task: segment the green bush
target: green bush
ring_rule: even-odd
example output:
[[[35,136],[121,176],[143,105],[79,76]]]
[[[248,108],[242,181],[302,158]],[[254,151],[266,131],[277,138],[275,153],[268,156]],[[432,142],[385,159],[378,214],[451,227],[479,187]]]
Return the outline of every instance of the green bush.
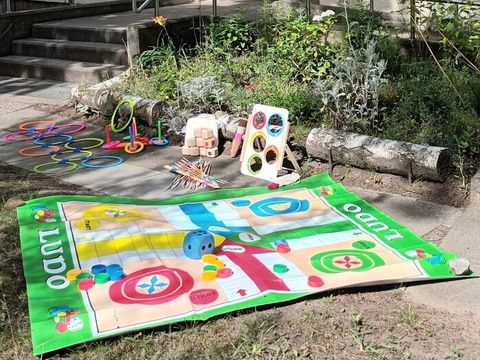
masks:
[[[462,99],[455,95],[455,91],[449,81],[435,64],[427,61],[419,61],[402,64],[399,75],[390,82],[383,95],[383,104],[388,110],[384,120],[385,131],[382,133],[385,137],[417,143],[423,143],[451,148],[456,152],[460,151],[464,156],[471,157],[480,155],[480,148],[478,141],[480,134],[480,106],[480,78],[466,70],[457,70],[450,68],[445,68],[445,72],[459,93]]]
[[[334,47],[329,40],[331,33],[331,27],[334,23],[333,17],[327,17],[319,21],[310,21],[304,17],[300,17],[296,19],[279,23],[274,28],[274,34],[272,42],[267,51],[269,56],[277,64],[277,72],[301,81],[309,81],[322,75],[330,68],[330,58],[334,51]]]

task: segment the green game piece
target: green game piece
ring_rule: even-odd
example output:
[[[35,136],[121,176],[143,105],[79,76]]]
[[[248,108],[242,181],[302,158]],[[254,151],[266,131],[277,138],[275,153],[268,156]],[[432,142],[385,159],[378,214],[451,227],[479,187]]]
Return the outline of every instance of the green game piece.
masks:
[[[78,275],[76,279],[79,281],[83,279],[87,279],[92,277],[93,276],[89,273],[83,272],[82,273]]]
[[[203,271],[216,271],[217,269],[218,268],[214,265],[206,265],[203,267]]]
[[[288,271],[288,267],[286,265],[282,264],[275,264],[273,267],[273,271],[277,273],[284,273]]]
[[[94,280],[96,284],[104,284],[110,281],[110,277],[108,273],[99,273],[95,275]]]
[[[352,244],[353,247],[357,249],[370,249],[375,247],[376,245],[375,243],[371,241],[361,240],[362,241],[357,241]]]

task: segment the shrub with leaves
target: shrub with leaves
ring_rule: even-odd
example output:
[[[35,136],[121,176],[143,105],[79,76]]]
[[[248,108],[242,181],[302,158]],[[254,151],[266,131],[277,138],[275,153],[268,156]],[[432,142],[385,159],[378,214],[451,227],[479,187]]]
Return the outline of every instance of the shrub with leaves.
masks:
[[[179,99],[180,104],[186,108],[201,112],[210,112],[218,110],[221,110],[224,100],[224,90],[216,77],[212,76],[199,76],[201,77],[196,77],[184,82],[180,81],[177,83],[178,87]]]
[[[431,23],[432,30],[439,33],[442,37],[442,48],[450,54],[457,64],[471,62],[477,66],[480,66],[480,7],[477,5],[473,5],[473,1],[469,0],[467,4],[462,5],[456,4],[443,4],[433,3],[425,5],[431,13],[431,17],[427,20]]]
[[[276,62],[278,68],[277,71],[290,77],[304,81],[309,81],[325,73],[330,66],[330,58],[333,53],[334,48],[329,38],[331,34],[331,28],[335,21],[332,16],[325,17],[319,21],[311,21],[307,18],[302,16],[296,19],[278,23],[274,29],[274,36],[271,44],[267,51],[272,60]]]
[[[336,129],[343,129],[362,132],[374,133],[380,130],[379,116],[380,112],[379,99],[387,80],[384,76],[386,63],[375,51],[375,42],[371,41],[365,49],[351,49],[351,53],[346,57],[340,56],[334,60],[331,75],[324,79],[319,79],[314,82],[314,91],[320,98],[329,116],[332,127]]]

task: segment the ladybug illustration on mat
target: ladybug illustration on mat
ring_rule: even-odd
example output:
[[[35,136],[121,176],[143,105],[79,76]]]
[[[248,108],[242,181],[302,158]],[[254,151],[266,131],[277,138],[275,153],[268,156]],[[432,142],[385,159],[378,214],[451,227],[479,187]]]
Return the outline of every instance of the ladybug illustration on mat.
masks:
[[[78,331],[82,329],[84,325],[82,320],[77,316],[80,312],[79,310],[70,308],[68,305],[64,305],[60,306],[56,306],[49,309],[49,313],[53,316],[53,319],[56,324],[55,329],[57,333],[64,333],[68,331]]]
[[[38,206],[31,209],[34,213],[34,217],[36,221],[41,223],[45,222],[49,223],[56,222],[56,220],[52,217],[56,214],[54,210],[47,209],[47,207],[45,206]]]

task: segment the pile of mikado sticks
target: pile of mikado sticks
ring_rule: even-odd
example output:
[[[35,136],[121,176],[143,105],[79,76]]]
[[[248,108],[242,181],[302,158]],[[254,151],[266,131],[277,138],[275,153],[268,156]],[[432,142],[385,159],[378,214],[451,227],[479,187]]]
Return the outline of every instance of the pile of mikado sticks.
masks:
[[[176,176],[166,189],[181,188],[194,189],[211,187],[212,188],[219,189],[221,184],[225,184],[228,182],[209,175],[212,167],[210,162],[201,158],[195,161],[191,161],[184,158],[177,162],[173,165],[165,165],[164,167],[176,175]]]

